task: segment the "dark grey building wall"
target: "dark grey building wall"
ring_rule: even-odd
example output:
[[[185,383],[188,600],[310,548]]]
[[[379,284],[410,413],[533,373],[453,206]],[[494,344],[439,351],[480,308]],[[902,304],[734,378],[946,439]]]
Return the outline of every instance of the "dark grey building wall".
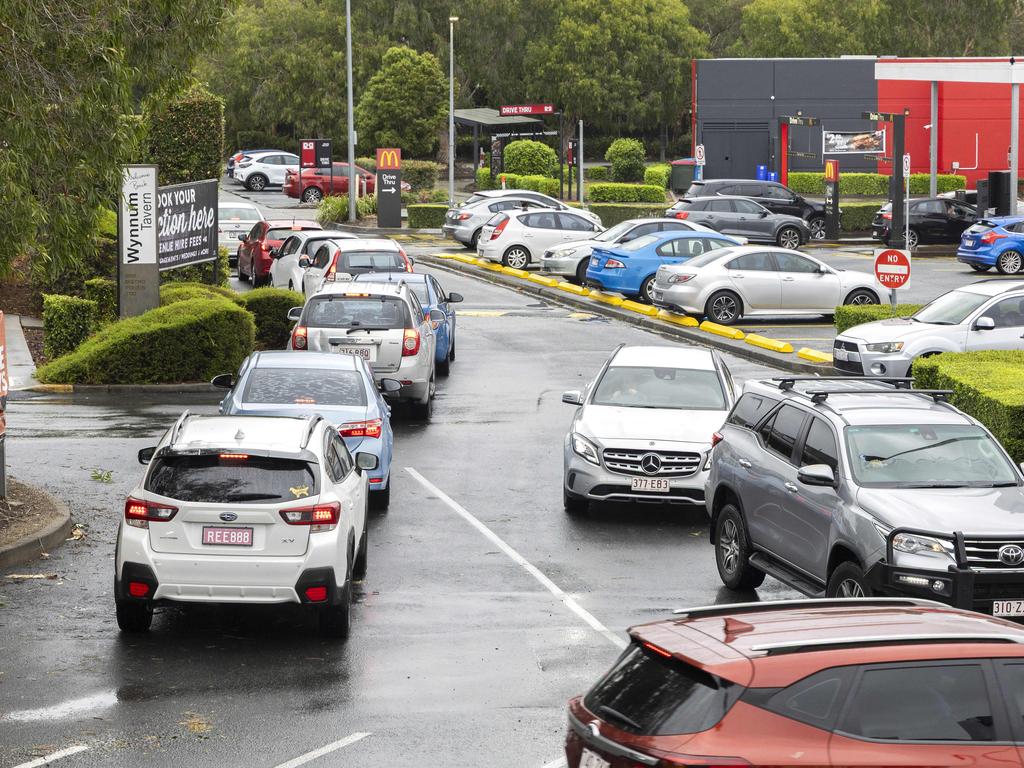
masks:
[[[815,158],[789,157],[789,170],[821,171],[825,163],[821,155],[821,130],[863,130],[873,126],[860,115],[865,111],[877,109],[877,89],[874,77],[874,59],[716,59],[696,61],[696,143],[704,143],[707,157],[706,178],[753,177],[759,163],[778,171],[779,145],[779,117],[801,113],[805,116],[818,118],[821,124],[812,127],[790,126],[790,151],[815,152]],[[861,155],[839,155],[841,170],[876,172],[877,162]]]

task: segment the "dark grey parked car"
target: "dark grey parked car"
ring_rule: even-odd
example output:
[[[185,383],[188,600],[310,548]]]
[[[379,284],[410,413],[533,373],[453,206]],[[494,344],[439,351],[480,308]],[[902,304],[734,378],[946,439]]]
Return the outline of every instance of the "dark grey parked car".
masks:
[[[811,235],[811,239],[824,239],[825,212],[823,203],[806,199],[778,182],[743,179],[710,179],[708,180],[695,180],[683,196],[685,198],[692,198],[714,196],[738,196],[751,199],[775,213],[797,216],[807,222]]]
[[[810,239],[810,231],[806,222],[799,217],[774,213],[748,198],[729,196],[713,196],[715,197],[684,198],[665,211],[665,216],[700,223],[724,234],[742,236],[753,242],[769,242],[784,248],[796,249]]]
[[[791,377],[765,381],[749,381],[716,438],[705,491],[720,578],[730,589],[753,589],[768,575],[811,597],[856,597],[883,595],[926,598],[992,615],[1024,619],[1024,477],[987,428],[945,401],[946,392],[909,390],[910,379]]]

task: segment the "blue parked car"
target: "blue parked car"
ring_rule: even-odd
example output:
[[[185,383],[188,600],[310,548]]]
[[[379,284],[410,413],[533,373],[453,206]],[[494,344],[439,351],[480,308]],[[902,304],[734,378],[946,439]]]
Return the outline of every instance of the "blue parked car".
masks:
[[[670,231],[648,234],[616,247],[593,247],[586,275],[587,283],[611,291],[638,298],[652,304],[651,292],[658,268],[663,265],[682,263],[696,256],[718,249],[742,245],[742,240],[715,232],[693,231]]]
[[[226,415],[291,416],[318,414],[337,428],[350,453],[365,452],[378,456],[378,468],[368,472],[371,508],[387,510],[390,498],[390,468],[393,452],[393,434],[390,422],[390,409],[377,387],[368,364],[359,356],[336,353],[266,351],[252,353],[243,361],[237,375],[221,374],[212,380],[213,385],[230,390],[220,403],[220,413]],[[398,380],[384,379],[380,384],[385,391],[397,391],[402,387]]]
[[[1002,274],[1016,274],[1024,270],[1024,217],[1020,216],[982,218],[963,233],[957,255],[958,261],[966,264],[976,271],[985,272],[994,267]]]
[[[456,313],[450,305],[464,301],[462,294],[454,293],[446,294],[435,277],[420,273],[366,273],[354,275],[354,282],[404,282],[417,297],[427,316],[432,309],[437,309],[444,313],[445,320],[434,325],[436,336],[435,356],[437,373],[442,376],[449,376],[451,362],[455,360],[455,345]]]

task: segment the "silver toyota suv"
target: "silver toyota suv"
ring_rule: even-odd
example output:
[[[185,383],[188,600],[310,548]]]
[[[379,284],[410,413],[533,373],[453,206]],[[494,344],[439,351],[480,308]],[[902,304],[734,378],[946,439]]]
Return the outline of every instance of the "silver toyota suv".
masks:
[[[731,589],[756,589],[768,574],[808,596],[845,597],[879,595],[923,597],[997,616],[1024,618],[1024,477],[1003,448],[981,424],[946,401],[947,391],[910,390],[911,380],[832,377],[794,377],[749,382],[717,436],[705,495],[719,574],[724,584]]]

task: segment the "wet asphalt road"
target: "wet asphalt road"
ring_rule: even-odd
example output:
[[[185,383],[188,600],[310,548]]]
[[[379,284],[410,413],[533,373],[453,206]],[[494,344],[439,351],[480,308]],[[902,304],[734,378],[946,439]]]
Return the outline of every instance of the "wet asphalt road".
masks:
[[[0,574],[0,767],[9,768],[76,744],[89,749],[56,761],[56,766],[298,766],[297,757],[350,736],[354,742],[308,762],[312,766],[541,768],[560,759],[567,699],[586,690],[614,659],[629,625],[665,616],[674,607],[752,598],[720,587],[702,510],[626,507],[598,509],[582,520],[567,517],[560,506],[562,438],[573,414],[559,394],[587,382],[617,343],[673,343],[623,324],[579,313],[466,277],[437,271],[444,285],[467,296],[459,311],[456,360],[449,379],[441,381],[433,421],[427,426],[396,413],[396,454],[391,511],[370,517],[368,575],[358,591],[352,637],[344,645],[321,640],[313,618],[295,607],[166,609],[146,636],[120,636],[113,617],[112,574],[115,536],[124,498],[143,473],[134,454],[157,439],[183,408],[214,413],[214,396],[44,396],[13,401],[8,412],[10,473],[64,498],[87,533],[85,540],[66,543],[46,559]],[[562,601],[510,556],[510,548],[566,593]],[[727,359],[737,380],[773,372],[742,359]],[[10,573],[57,574],[54,580],[10,581]],[[759,597],[790,596],[770,580]],[[92,469],[112,471],[110,483],[91,479]]]

